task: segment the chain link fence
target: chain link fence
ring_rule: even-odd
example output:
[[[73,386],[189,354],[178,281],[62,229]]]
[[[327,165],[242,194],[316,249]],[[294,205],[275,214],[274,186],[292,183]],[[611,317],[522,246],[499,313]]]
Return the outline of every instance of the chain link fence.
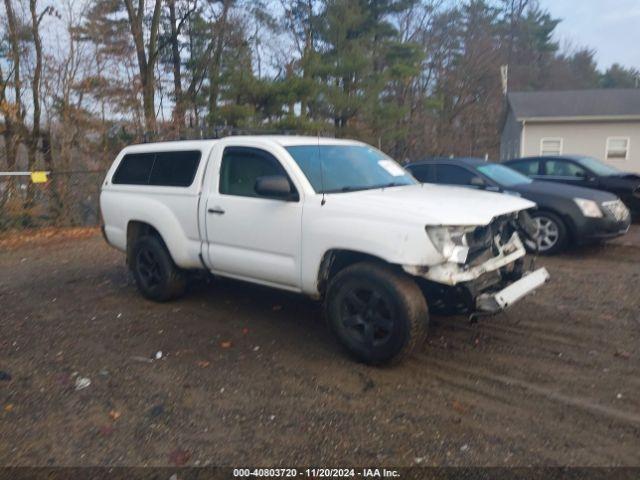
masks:
[[[11,230],[47,227],[97,226],[100,222],[99,205],[100,187],[106,172],[102,170],[89,170],[85,171],[48,172],[46,183],[34,183],[29,173],[22,175],[0,175],[0,232]]]

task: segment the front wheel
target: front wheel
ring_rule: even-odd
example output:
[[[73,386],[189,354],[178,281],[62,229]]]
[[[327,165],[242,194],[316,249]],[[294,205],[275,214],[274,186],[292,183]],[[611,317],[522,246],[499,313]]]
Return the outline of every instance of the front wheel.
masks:
[[[186,288],[186,273],[176,266],[163,242],[155,236],[145,236],[137,240],[133,247],[130,267],[138,288],[142,295],[151,300],[162,302],[174,299],[182,295]]]
[[[416,283],[409,277],[386,266],[367,262],[363,262],[347,267],[336,275],[329,285],[325,301],[325,314],[334,333],[350,353],[359,360],[369,364],[395,363],[412,353],[426,338],[428,323],[428,310],[425,298]]]
[[[529,251],[536,252],[546,255],[552,255],[561,252],[566,246],[568,242],[568,231],[566,226],[562,219],[554,213],[543,211],[532,212],[531,216],[537,227],[537,231],[535,237],[536,243],[530,240],[525,241],[525,245]]]

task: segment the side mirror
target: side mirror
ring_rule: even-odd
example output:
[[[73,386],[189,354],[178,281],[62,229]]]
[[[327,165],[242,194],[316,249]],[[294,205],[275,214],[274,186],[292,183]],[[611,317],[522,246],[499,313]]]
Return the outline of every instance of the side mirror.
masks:
[[[481,177],[477,176],[474,177],[470,179],[470,185],[477,187],[481,187],[482,188],[486,187],[486,183]]]
[[[273,175],[271,176],[262,176],[257,178],[255,184],[254,189],[257,194],[261,196],[288,201],[296,201],[299,199],[297,192],[292,191],[291,186],[287,177],[283,175]]]

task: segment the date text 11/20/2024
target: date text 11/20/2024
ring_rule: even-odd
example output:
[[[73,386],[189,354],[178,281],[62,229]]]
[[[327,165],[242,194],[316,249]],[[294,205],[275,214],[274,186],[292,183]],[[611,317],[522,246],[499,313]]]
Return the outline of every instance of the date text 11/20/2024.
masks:
[[[308,468],[304,469],[286,468],[238,468],[233,470],[233,476],[237,478],[247,478],[254,477],[263,478],[270,477],[274,478],[279,477],[287,477],[291,478],[296,477],[319,478],[354,478],[358,477],[367,478],[397,478],[401,475],[397,470],[382,468],[363,468],[359,469],[349,468]]]

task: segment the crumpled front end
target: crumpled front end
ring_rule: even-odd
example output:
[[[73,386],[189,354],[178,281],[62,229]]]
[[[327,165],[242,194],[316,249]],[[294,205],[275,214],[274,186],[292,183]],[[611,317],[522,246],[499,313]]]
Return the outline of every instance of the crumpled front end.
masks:
[[[448,261],[432,266],[402,266],[406,272],[418,278],[430,304],[448,310],[452,307],[456,311],[497,313],[533,291],[548,280],[550,274],[543,268],[530,272],[524,270],[524,258],[526,251],[521,238],[532,238],[535,233],[535,226],[525,211],[514,214],[506,215],[494,219],[489,225],[472,228],[465,231],[462,239],[457,239],[458,246],[443,251],[450,253]]]

